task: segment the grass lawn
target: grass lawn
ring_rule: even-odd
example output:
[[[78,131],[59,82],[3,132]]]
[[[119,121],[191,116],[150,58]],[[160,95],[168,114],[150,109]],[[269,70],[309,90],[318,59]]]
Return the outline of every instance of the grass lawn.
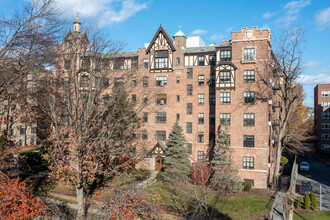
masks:
[[[235,196],[235,198],[229,198],[226,202],[224,208],[220,207],[224,204],[224,200],[222,200],[216,205],[216,209],[223,214],[231,219],[248,219],[253,217],[262,216],[269,212],[273,201],[270,196],[257,195],[253,195],[253,193],[248,193],[250,194],[239,196]],[[189,202],[186,201],[182,201],[177,197],[173,198],[171,195],[172,193],[176,194],[176,189],[172,187],[171,192],[159,182],[156,182],[145,189],[145,192],[151,196],[156,197],[160,195],[163,208],[173,212],[177,207],[180,211],[180,205],[182,205]],[[207,197],[211,198],[208,200],[212,201],[212,193]],[[174,209],[173,206],[177,206]]]
[[[329,220],[330,218],[330,211],[318,211],[316,212],[300,213],[294,213],[294,215],[293,219],[296,220]]]

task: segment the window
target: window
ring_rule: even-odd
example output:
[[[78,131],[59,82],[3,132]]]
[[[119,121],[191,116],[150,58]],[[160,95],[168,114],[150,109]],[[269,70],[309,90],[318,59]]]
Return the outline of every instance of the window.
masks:
[[[131,103],[134,104],[135,104],[137,99],[136,100],[136,96],[137,95],[133,94],[131,96]]]
[[[163,87],[167,85],[167,77],[165,76],[156,76],[156,86],[161,87]]]
[[[192,114],[192,103],[187,103],[187,114]]]
[[[80,99],[81,97],[81,102],[82,104],[86,104],[87,102],[87,98],[88,100],[87,94],[81,94]]]
[[[63,81],[63,83],[65,87],[69,87],[69,78],[64,78]]]
[[[116,60],[114,63],[114,70],[123,70],[124,68],[124,60]]]
[[[204,75],[198,75],[198,84],[199,86],[203,86],[204,84]]]
[[[64,67],[67,71],[68,70],[71,68],[71,60],[64,60]]]
[[[166,112],[156,112],[156,123],[166,123]]]
[[[248,83],[253,82],[255,82],[255,71],[253,70],[245,70],[244,73],[244,82]]]
[[[34,127],[32,128],[31,129],[31,134],[36,134],[37,133],[37,129],[38,128]]]
[[[198,151],[198,159],[197,157],[198,161],[203,162],[204,160],[204,152],[202,151]]]
[[[179,102],[180,102],[180,95],[177,95],[176,97],[176,101]]]
[[[252,135],[244,135],[243,138],[243,145],[244,147],[248,147],[253,148],[254,146],[254,136]]]
[[[198,66],[204,66],[204,56],[198,56]]]
[[[330,129],[330,123],[321,123],[321,128],[324,129]]]
[[[231,51],[229,50],[221,50],[220,53],[220,60],[223,61],[230,61],[231,59]]]
[[[144,95],[143,96],[143,104],[146,105],[148,104],[148,95],[146,94]]]
[[[137,69],[138,67],[138,60],[136,59],[132,59],[131,64],[131,68],[133,69]]]
[[[156,97],[156,104],[159,105],[165,105],[167,102],[167,95],[165,94],[157,94]]]
[[[215,75],[210,75],[210,79],[208,83],[209,83],[210,86],[214,86],[215,84]]]
[[[146,59],[143,59],[143,65],[144,69],[148,69],[148,58],[144,58]]]
[[[254,169],[254,158],[252,157],[243,157],[243,169]]]
[[[34,143],[34,138],[31,138],[30,141],[30,145],[33,145]]]
[[[193,69],[191,68],[187,68],[187,79],[192,79],[193,77]]]
[[[109,95],[103,95],[102,98],[102,104],[104,105],[108,104],[109,100]]]
[[[192,132],[192,122],[186,122],[186,133],[191,134]]]
[[[177,58],[177,64],[180,64],[180,58]]]
[[[220,71],[219,79],[220,83],[230,83],[231,81],[231,75],[229,71]]]
[[[198,143],[204,143],[204,132],[198,132]]]
[[[198,124],[204,124],[204,113],[198,113]]]
[[[204,103],[204,94],[198,94],[198,103],[199,105],[203,105]]]
[[[255,98],[255,93],[253,92],[244,92],[244,104],[254,104]]]
[[[193,93],[193,85],[189,84],[187,86],[187,95],[192,95]]]
[[[248,113],[250,114],[244,114],[243,119],[243,125],[246,126],[254,126],[255,122],[255,114]]]
[[[164,50],[160,51],[155,51],[155,68],[158,69],[166,69],[168,66],[168,51]]]
[[[147,112],[143,112],[142,121],[142,122],[147,123],[148,121],[148,113]]]
[[[244,48],[244,60],[255,60],[255,48]]]
[[[65,122],[69,122],[69,113],[66,112],[62,114],[62,121]]]
[[[254,180],[252,179],[243,179],[244,182],[251,184],[252,187],[254,187]]]
[[[143,87],[148,87],[148,77],[143,77]]]
[[[156,131],[156,141],[166,141],[166,131]]]
[[[322,133],[321,136],[321,140],[330,140],[330,133]]]
[[[324,97],[329,97],[330,95],[330,91],[321,91],[321,96]]]
[[[321,114],[321,118],[326,119],[330,118],[330,112],[322,112]]]
[[[23,141],[21,140],[19,140],[18,145],[21,146],[23,145]]]
[[[181,83],[180,82],[180,77],[177,77],[176,80],[177,84]]]
[[[209,121],[210,125],[215,125],[215,113],[214,115],[213,113],[209,115]]]
[[[209,104],[214,105],[215,105],[215,95],[216,94],[212,93],[210,94],[209,95]]]
[[[180,120],[180,114],[176,114],[176,120]]]
[[[330,144],[321,144],[321,150],[326,151],[330,151]]]
[[[132,77],[131,81],[131,85],[132,87],[136,87],[137,83],[137,81],[136,77]]]
[[[330,102],[322,102],[321,105],[321,107],[330,107]]]
[[[26,128],[20,128],[20,135],[25,135],[26,133]]]
[[[192,154],[192,143],[188,143],[186,144],[187,148],[187,152],[188,154]]]
[[[209,62],[211,66],[215,66],[216,62],[216,56],[214,55],[209,55]]]
[[[230,120],[231,116],[230,118],[230,113],[221,113],[220,116],[220,125],[222,125],[229,126],[230,124]]]
[[[230,92],[221,92],[220,95],[220,104],[230,104],[231,100],[230,99]]]
[[[142,130],[142,140],[148,140],[148,134],[147,130]]]
[[[123,78],[115,78],[114,81],[114,86],[121,86],[123,83],[124,82]]]
[[[105,89],[109,87],[109,79],[107,78],[103,78],[102,81],[102,87]]]
[[[131,135],[132,139],[135,140],[136,138],[136,131],[137,130],[133,129]]]
[[[90,60],[88,59],[83,59],[82,62],[82,66],[83,70],[89,70],[90,66]]]
[[[89,85],[89,77],[87,76],[81,76],[80,79],[80,87],[88,87]]]

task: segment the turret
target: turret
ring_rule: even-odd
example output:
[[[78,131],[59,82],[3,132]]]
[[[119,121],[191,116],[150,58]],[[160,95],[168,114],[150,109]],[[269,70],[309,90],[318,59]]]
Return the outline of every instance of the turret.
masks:
[[[80,34],[80,28],[81,22],[79,20],[78,16],[77,16],[75,21],[73,22],[74,26],[74,32],[79,32]]]

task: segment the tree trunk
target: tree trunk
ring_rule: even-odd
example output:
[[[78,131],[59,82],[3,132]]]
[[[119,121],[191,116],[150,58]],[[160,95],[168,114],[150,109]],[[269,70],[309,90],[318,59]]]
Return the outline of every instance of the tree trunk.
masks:
[[[273,189],[278,190],[279,188],[279,178],[280,166],[282,150],[281,141],[281,136],[283,135],[279,135],[278,142],[277,142],[276,159],[274,174],[272,175],[274,175],[273,184]]]
[[[84,195],[83,188],[81,184],[78,184],[76,188],[77,196],[77,219],[83,219],[85,214],[84,205]]]

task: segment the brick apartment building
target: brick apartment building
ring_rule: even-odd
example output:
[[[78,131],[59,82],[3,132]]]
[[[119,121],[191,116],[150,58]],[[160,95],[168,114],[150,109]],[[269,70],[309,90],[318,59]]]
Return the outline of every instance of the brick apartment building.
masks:
[[[148,107],[141,111],[142,125],[140,137],[146,148],[147,156],[138,166],[158,171],[161,167],[164,156],[165,142],[175,121],[178,120],[183,129],[191,161],[208,161],[218,129],[224,128],[224,124],[228,124],[231,145],[234,150],[233,158],[234,164],[237,168],[242,179],[251,183],[257,188],[266,188],[272,182],[271,178],[275,165],[275,142],[278,108],[274,90],[277,86],[277,76],[272,73],[270,66],[274,56],[271,47],[271,34],[269,29],[264,30],[243,28],[238,32],[232,32],[231,39],[206,46],[199,36],[187,37],[180,29],[172,38],[161,25],[149,43],[135,51],[117,53],[115,60],[109,62],[108,66],[102,66],[103,70],[108,68],[109,74],[115,72],[118,76],[117,80],[125,80],[130,82],[132,89],[130,93],[131,100],[138,103],[148,103]],[[65,39],[83,39],[86,35],[80,32],[80,23],[78,19],[74,22],[74,31],[69,33]],[[129,79],[120,79],[121,71],[134,70]],[[265,86],[263,80],[268,81],[273,84],[273,89]],[[111,93],[110,87],[106,92]],[[59,46],[65,46],[65,42]]]
[[[330,84],[318,84],[314,89],[314,122],[316,129],[316,149],[325,152],[330,152]]]

